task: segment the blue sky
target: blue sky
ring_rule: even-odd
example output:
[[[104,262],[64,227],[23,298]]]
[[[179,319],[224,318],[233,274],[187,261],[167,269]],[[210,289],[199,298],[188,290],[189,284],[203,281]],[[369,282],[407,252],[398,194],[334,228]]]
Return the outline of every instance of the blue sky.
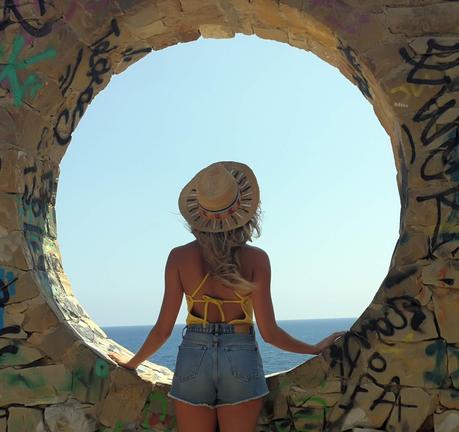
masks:
[[[101,326],[122,325],[153,325],[157,319],[164,290],[164,266],[170,249],[195,239],[185,228],[176,202],[181,189],[200,169],[218,160],[242,161],[252,167],[259,181],[263,214],[261,237],[251,243],[268,251],[272,269],[272,296],[277,319],[356,317],[367,307],[386,275],[398,235],[400,209],[394,160],[389,138],[376,117],[372,107],[356,87],[335,68],[309,52],[254,36],[238,35],[233,39],[201,39],[150,53],[121,74],[113,76],[110,83],[92,102],[78,126],[62,162],[57,201],[57,226],[64,266],[77,297],[93,319]],[[184,300],[176,323],[185,323],[186,305]]]

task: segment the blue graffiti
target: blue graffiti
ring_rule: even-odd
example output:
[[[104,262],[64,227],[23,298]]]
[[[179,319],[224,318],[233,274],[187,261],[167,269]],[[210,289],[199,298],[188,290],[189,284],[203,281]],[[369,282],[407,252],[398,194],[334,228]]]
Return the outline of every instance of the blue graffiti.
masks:
[[[10,297],[16,295],[16,283],[17,277],[14,276],[13,272],[9,271],[4,271],[6,270],[0,267],[0,296],[1,294],[0,301],[0,330],[4,328],[4,308],[7,302],[9,301]]]

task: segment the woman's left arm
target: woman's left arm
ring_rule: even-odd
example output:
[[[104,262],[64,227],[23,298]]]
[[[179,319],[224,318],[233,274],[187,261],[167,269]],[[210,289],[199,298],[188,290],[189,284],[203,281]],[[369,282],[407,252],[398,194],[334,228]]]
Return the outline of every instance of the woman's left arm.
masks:
[[[151,356],[161,347],[170,336],[176,321],[181,305],[183,297],[183,289],[179,274],[179,261],[177,248],[173,248],[169,254],[166,265],[165,272],[165,290],[159,315],[156,322],[139,351],[128,362],[125,357],[113,352],[108,353],[108,356],[122,366],[131,369],[135,369],[138,365]]]

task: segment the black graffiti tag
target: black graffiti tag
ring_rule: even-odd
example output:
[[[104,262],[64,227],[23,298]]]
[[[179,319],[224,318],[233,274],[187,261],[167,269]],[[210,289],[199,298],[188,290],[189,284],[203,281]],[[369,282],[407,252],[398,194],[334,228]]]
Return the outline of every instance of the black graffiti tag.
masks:
[[[76,73],[80,65],[83,55],[83,48],[80,49],[77,55],[77,58],[74,65],[68,65],[64,74],[59,77],[59,87],[63,97],[66,93],[73,81]]]
[[[132,48],[128,48],[126,49],[121,53],[123,57],[123,61],[126,62],[130,62],[134,56],[139,54],[148,53],[152,51],[152,47],[146,47],[148,48],[143,48],[135,50]]]
[[[366,99],[367,98],[371,102],[373,98],[370,91],[369,85],[362,71],[361,66],[357,60],[354,50],[349,46],[345,46],[340,39],[339,44],[337,48],[342,51],[346,59],[353,69],[355,73],[352,76],[356,83],[359,89]]]
[[[427,182],[442,181],[449,181],[453,183],[459,180],[459,164],[458,160],[459,144],[459,116],[451,117],[451,111],[456,105],[456,101],[452,94],[448,99],[450,93],[458,90],[459,85],[446,73],[452,69],[459,66],[459,42],[450,45],[439,43],[432,37],[426,43],[426,49],[424,54],[410,55],[405,47],[398,51],[407,64],[413,65],[406,77],[407,83],[429,86],[441,86],[436,94],[424,103],[417,111],[412,118],[414,122],[424,124],[419,139],[423,146],[429,149],[425,158],[421,163],[420,172],[421,178]],[[436,200],[436,222],[434,230],[429,240],[427,258],[432,257],[436,249],[450,241],[458,239],[458,235],[453,232],[440,232],[442,221],[442,205],[454,211],[459,211],[459,187],[452,186],[434,193],[417,196],[416,200],[420,202],[431,200]],[[411,162],[415,161],[414,140],[408,126],[404,124],[402,128],[407,136],[413,153]],[[449,223],[456,224],[457,220],[453,220]],[[427,71],[430,76],[422,76]],[[452,252],[454,258],[457,249]],[[432,78],[430,74],[439,75]],[[433,143],[437,143],[435,147],[431,147]]]
[[[3,18],[0,22],[0,31],[4,30],[10,25],[17,22],[11,19],[12,15],[17,20],[26,32],[32,36],[37,37],[42,37],[46,36],[51,33],[53,26],[54,22],[50,21],[46,22],[42,27],[35,27],[25,18],[23,16],[20,11],[20,5],[16,5],[15,0],[5,0],[3,8]],[[45,0],[38,0],[40,11],[41,16],[45,15],[46,11]]]
[[[347,381],[352,375],[358,364],[362,349],[371,349],[369,337],[370,333],[375,333],[381,342],[383,336],[393,336],[396,330],[400,330],[409,327],[415,331],[419,331],[420,326],[424,321],[426,317],[423,311],[420,302],[412,297],[406,295],[387,299],[387,303],[383,311],[383,316],[376,318],[371,318],[363,321],[359,329],[345,333],[342,346],[332,345],[330,351],[331,362],[330,365],[331,368],[338,366],[341,379],[341,390],[343,394],[346,390],[347,386]],[[377,358],[374,353],[370,360],[370,368],[372,367],[374,371],[383,367],[384,360],[380,354]]]
[[[80,93],[75,107],[71,112],[66,108],[58,116],[56,125],[54,127],[54,135],[58,144],[63,146],[68,144],[78,121],[82,117],[94,94],[94,86],[102,84],[104,80],[104,76],[111,70],[110,60],[105,55],[118,47],[117,45],[110,47],[110,41],[106,39],[113,34],[117,37],[121,34],[116,19],[112,19],[110,29],[107,34],[90,45],[91,53],[89,60],[89,71],[86,73],[90,80],[86,88]],[[61,84],[72,79],[69,67],[67,67],[66,73],[61,81]],[[81,60],[79,53],[76,63],[76,65],[73,69],[73,75]],[[62,85],[61,91],[67,91],[68,85]]]
[[[3,336],[7,334],[18,334],[20,331],[20,325],[15,325],[4,327],[3,324],[3,317],[5,305],[7,304],[10,299],[10,288],[14,290],[15,288],[15,284],[18,278],[13,276],[12,272],[6,272],[1,267],[0,272],[0,336]],[[15,345],[4,347],[0,352],[0,356],[4,353],[9,353],[16,354],[18,350]]]
[[[37,174],[38,168],[35,162],[34,165],[26,167],[23,172],[26,179],[22,201],[23,209],[25,214],[30,209],[34,217],[46,217],[48,210],[48,206],[51,202],[57,190],[57,184],[56,177],[52,171],[47,171],[37,178]]]

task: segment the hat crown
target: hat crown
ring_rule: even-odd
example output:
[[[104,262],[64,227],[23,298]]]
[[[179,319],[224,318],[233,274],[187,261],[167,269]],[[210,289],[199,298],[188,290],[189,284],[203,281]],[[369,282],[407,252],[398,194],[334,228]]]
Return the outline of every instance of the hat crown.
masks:
[[[238,195],[238,185],[233,175],[221,163],[217,163],[210,166],[200,174],[196,185],[197,198],[201,207],[211,211],[217,211],[225,209],[235,201]]]
[[[242,226],[249,222],[256,212],[260,201],[260,194],[257,180],[251,168],[244,163],[233,161],[222,161],[213,163],[200,171],[185,185],[180,193],[178,202],[181,214],[192,228],[203,232],[222,232],[232,230]]]

